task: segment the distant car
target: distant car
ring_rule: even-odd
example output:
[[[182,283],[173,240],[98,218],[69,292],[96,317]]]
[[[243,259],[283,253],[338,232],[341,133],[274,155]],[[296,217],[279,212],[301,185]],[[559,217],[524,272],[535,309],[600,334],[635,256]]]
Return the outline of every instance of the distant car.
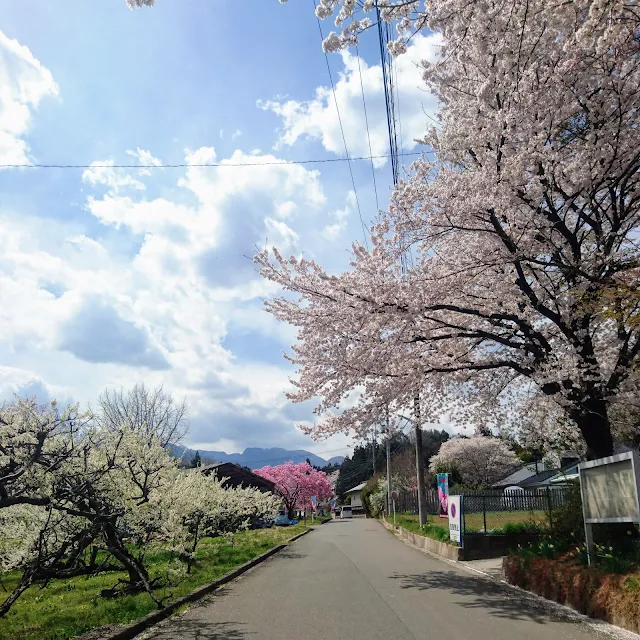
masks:
[[[353,516],[352,512],[352,508],[350,505],[346,505],[341,507],[341,511],[340,516],[341,519],[350,518],[354,517]]]
[[[292,526],[298,524],[298,520],[290,520],[285,510],[280,510],[273,522],[277,526]]]

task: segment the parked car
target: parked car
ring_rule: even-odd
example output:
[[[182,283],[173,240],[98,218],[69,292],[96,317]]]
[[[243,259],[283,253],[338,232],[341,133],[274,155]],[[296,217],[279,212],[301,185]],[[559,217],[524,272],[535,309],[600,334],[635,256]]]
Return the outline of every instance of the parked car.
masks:
[[[285,510],[281,509],[275,519],[274,524],[278,526],[292,526],[298,524],[299,520],[290,520]]]
[[[255,529],[270,528],[274,526],[274,521],[272,518],[271,520],[260,518],[254,518],[250,523],[250,529]]]
[[[343,519],[347,518],[351,518],[353,517],[352,508],[350,505],[345,505],[341,507],[341,509],[340,518]]]

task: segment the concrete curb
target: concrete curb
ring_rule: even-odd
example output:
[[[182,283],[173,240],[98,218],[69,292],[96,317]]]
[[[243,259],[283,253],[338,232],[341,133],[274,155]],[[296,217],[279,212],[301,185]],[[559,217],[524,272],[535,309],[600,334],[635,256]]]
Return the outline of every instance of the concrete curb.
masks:
[[[383,517],[382,524],[389,530],[395,533],[406,543],[415,548],[443,559],[455,562],[460,562],[463,549],[410,531],[400,526],[395,527]]]
[[[210,583],[206,584],[183,596],[161,609],[152,612],[140,619],[122,627],[115,631],[101,636],[99,640],[131,640],[143,631],[169,617],[177,610],[187,604],[197,601],[224,585],[228,583],[287,547],[291,543],[310,533],[313,529],[309,528],[289,539],[284,543],[276,546]],[[77,637],[76,640],[82,640],[86,637],[95,638],[96,629],[82,636]]]

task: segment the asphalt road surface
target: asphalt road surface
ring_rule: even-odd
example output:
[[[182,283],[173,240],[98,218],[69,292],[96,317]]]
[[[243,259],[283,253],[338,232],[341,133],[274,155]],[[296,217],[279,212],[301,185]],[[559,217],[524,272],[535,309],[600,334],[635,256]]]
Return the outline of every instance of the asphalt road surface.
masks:
[[[582,618],[547,605],[542,601],[427,555],[404,544],[374,520],[355,519],[333,521],[320,527],[183,614],[167,620],[143,636],[160,640],[244,640],[285,639],[411,640],[415,639],[454,640],[590,640],[614,637],[639,637],[602,624],[584,622]]]

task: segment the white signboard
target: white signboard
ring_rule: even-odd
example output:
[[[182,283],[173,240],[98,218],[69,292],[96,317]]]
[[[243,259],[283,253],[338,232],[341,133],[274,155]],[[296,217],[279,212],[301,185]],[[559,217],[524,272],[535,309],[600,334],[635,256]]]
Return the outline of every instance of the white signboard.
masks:
[[[640,457],[636,451],[624,453],[579,464],[579,470],[588,557],[591,565],[594,549],[592,528],[594,524],[624,522],[640,522]]]
[[[638,491],[640,466],[637,452],[629,452],[582,463],[579,468],[585,523],[632,522],[640,522],[640,508]]]
[[[448,513],[450,537],[451,540],[457,542],[459,546],[462,546],[462,496],[458,495],[450,495],[448,499]]]

